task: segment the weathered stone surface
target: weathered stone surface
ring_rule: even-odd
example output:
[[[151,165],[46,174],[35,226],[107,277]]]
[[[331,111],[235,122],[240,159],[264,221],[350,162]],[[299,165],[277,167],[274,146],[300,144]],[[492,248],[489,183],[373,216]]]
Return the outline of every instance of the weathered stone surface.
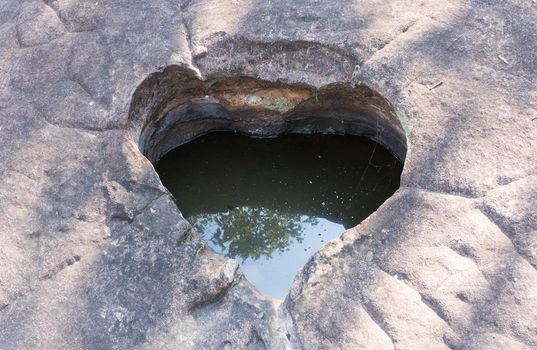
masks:
[[[34,46],[48,42],[64,34],[65,32],[65,28],[54,10],[41,1],[34,2],[27,2],[23,4],[17,23],[16,29],[17,31],[17,37],[21,46],[26,47]]]
[[[7,349],[253,348],[454,349],[537,348],[537,224],[535,215],[537,160],[537,5],[531,1],[331,1],[173,1],[0,0],[0,172],[4,179],[0,187],[0,347]],[[320,250],[303,269],[282,306],[254,290],[234,263],[212,253],[182,216],[148,160],[139,152],[128,117],[134,91],[149,75],[172,65],[186,69],[202,79],[230,79],[245,76],[277,82],[306,84],[312,90],[331,83],[366,84],[391,101],[406,132],[408,148],[401,189],[370,218]]]
[[[350,348],[357,346],[339,334],[346,331],[347,320],[333,320],[353,313],[355,309],[365,310],[393,342],[386,348],[450,348],[473,347],[494,334],[531,348],[535,346],[536,313],[529,311],[537,308],[537,296],[532,289],[537,281],[537,272],[517,250],[508,236],[482,213],[473,200],[403,188],[374,214],[355,229],[347,231],[340,240],[332,241],[305,267],[301,277],[295,285],[286,303],[298,329],[303,348],[333,347]],[[322,282],[330,280],[330,288]]]
[[[499,226],[502,230],[512,241],[518,252],[527,259],[532,266],[537,269],[537,176],[529,176],[527,177],[499,187],[491,192],[484,198],[482,210],[489,218]]]

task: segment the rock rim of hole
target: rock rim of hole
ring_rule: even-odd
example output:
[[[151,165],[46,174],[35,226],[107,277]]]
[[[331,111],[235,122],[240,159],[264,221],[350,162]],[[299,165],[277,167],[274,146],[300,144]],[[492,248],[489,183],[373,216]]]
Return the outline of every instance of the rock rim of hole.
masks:
[[[403,163],[406,155],[406,135],[401,122],[389,102],[378,93],[365,85],[354,86],[346,82],[317,87],[304,84],[287,84],[256,79],[248,77],[224,77],[200,79],[193,70],[171,65],[150,76],[142,82],[134,93],[129,114],[129,124],[131,132],[141,151],[152,163],[156,163],[164,154],[176,147],[212,131],[233,131],[256,137],[274,137],[287,133],[300,133],[305,134],[320,133],[365,136],[384,146]]]

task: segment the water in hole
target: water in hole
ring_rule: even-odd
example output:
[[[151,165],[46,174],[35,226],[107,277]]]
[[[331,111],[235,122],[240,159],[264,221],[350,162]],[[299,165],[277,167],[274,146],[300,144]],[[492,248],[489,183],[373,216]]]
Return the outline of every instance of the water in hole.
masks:
[[[166,154],[157,165],[157,170],[164,184],[175,197],[181,211],[214,250],[227,257],[240,260],[245,277],[263,292],[278,299],[284,298],[297,272],[322,245],[341,234],[345,229],[355,226],[373,212],[398,188],[402,165],[395,157],[380,145],[364,137],[314,134],[310,135],[291,134],[269,139],[252,138],[229,132],[219,132],[205,135]]]

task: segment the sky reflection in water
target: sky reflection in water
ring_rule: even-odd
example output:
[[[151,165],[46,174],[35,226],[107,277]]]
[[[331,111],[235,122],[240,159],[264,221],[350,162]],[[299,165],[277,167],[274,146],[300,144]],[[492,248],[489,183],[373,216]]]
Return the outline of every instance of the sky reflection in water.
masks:
[[[261,290],[280,299],[284,298],[291,284],[295,274],[302,266],[304,262],[328,240],[336,237],[344,231],[343,225],[318,217],[284,214],[274,210],[259,208],[239,207],[228,212],[193,216],[188,219],[200,233],[202,231],[211,248],[230,258],[238,259],[242,264],[242,269],[248,280]]]

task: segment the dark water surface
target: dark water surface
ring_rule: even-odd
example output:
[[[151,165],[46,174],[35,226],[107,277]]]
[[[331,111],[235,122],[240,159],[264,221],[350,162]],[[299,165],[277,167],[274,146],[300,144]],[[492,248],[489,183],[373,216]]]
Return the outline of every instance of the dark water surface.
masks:
[[[355,226],[378,208],[399,186],[402,164],[380,145],[366,138],[353,136],[291,134],[272,139],[256,139],[229,132],[219,132],[205,135],[166,154],[156,168],[164,184],[176,198],[180,210],[214,250],[227,257],[241,260],[243,273],[262,292],[277,298],[284,298],[297,272],[323,244],[341,234],[345,229]]]

